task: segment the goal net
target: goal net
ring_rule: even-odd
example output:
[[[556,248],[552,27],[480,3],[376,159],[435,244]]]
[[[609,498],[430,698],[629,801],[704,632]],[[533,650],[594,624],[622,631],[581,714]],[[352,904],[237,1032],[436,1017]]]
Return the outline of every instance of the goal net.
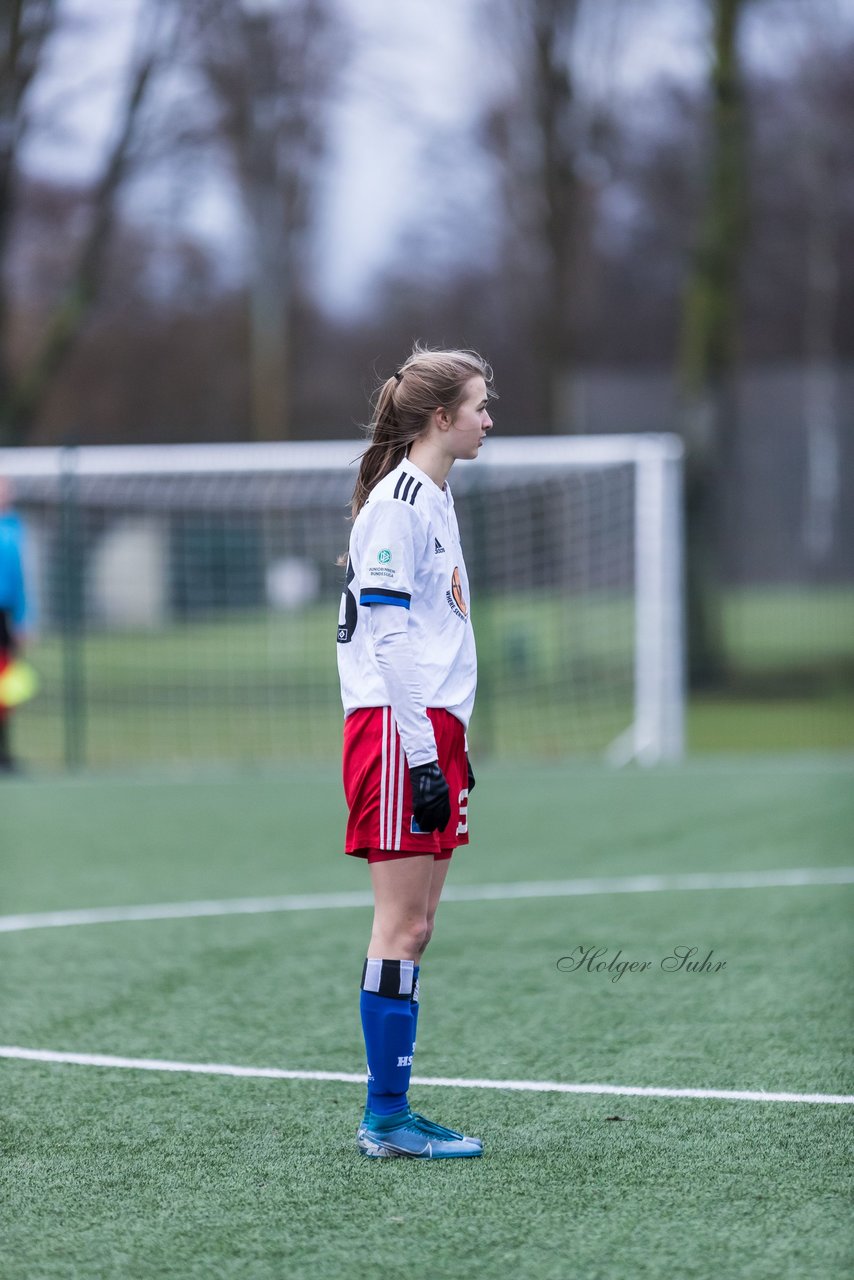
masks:
[[[37,766],[117,766],[199,760],[336,759],[342,721],[334,641],[344,572],[336,562],[349,541],[348,507],[361,446],[346,441],[242,446],[169,446],[0,450],[0,474],[10,478],[23,528],[26,573],[33,617],[28,655],[41,676],[41,694],[15,715],[15,740],[21,756]],[[451,479],[472,590],[472,616],[479,653],[479,691],[469,737],[473,752],[511,758],[601,757],[652,762],[679,757],[683,747],[681,448],[674,436],[490,438],[476,462],[456,464]]]

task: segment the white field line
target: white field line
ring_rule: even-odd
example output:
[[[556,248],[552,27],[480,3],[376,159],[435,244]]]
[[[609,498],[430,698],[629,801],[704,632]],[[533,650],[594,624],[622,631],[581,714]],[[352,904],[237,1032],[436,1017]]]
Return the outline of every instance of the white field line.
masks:
[[[734,1101],[829,1104],[854,1105],[854,1095],[812,1094],[781,1092],[628,1086],[537,1081],[499,1080],[412,1076],[412,1085],[514,1091],[672,1098],[711,1099]],[[0,1046],[0,1058],[86,1066],[266,1079],[330,1081],[365,1085],[365,1074],[322,1071],[307,1071],[246,1067],[227,1064],[193,1063],[32,1049],[13,1046]]]
[[[670,875],[643,875],[624,877],[445,886],[442,903],[597,895],[835,885],[854,884],[854,867],[841,867],[779,870],[762,872],[735,872]],[[322,910],[372,906],[373,900],[370,890],[337,893],[292,895],[69,910],[0,916],[0,933],[80,925],[312,910]]]

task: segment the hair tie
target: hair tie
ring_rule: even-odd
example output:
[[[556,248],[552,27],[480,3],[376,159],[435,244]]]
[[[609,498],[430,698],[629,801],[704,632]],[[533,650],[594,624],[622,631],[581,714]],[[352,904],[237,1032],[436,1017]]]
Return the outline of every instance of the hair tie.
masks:
[[[402,371],[396,371],[393,375],[399,385],[400,381],[401,382],[403,375]]]

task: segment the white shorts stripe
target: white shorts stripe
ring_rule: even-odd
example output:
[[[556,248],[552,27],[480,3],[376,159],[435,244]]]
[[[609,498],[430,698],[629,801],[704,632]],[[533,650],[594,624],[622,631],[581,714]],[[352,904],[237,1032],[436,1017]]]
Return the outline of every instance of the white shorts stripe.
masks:
[[[395,850],[401,849],[402,819],[404,800],[404,780],[406,771],[405,762],[405,756],[402,742],[400,741],[398,763],[398,772],[397,819],[395,835]]]
[[[394,804],[397,754],[396,745],[397,732],[395,723],[392,715],[391,708],[384,708],[384,720],[387,716],[388,730],[388,768],[386,788],[386,802],[387,806],[385,830],[386,838],[382,845],[383,849],[394,848]]]
[[[385,709],[383,709],[383,745],[382,768],[380,768],[379,787],[379,848],[384,850],[385,844],[385,787],[387,787],[388,757],[388,722],[385,718]]]

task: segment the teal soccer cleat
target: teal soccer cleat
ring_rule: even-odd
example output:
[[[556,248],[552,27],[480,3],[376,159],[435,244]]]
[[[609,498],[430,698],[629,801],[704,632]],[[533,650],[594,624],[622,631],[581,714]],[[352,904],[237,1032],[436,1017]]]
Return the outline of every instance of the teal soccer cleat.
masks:
[[[481,1139],[469,1137],[428,1120],[419,1114],[409,1111],[392,1127],[381,1127],[384,1118],[367,1113],[357,1133],[357,1144],[361,1154],[370,1158],[401,1157],[425,1159],[472,1157],[481,1155],[483,1149]]]

